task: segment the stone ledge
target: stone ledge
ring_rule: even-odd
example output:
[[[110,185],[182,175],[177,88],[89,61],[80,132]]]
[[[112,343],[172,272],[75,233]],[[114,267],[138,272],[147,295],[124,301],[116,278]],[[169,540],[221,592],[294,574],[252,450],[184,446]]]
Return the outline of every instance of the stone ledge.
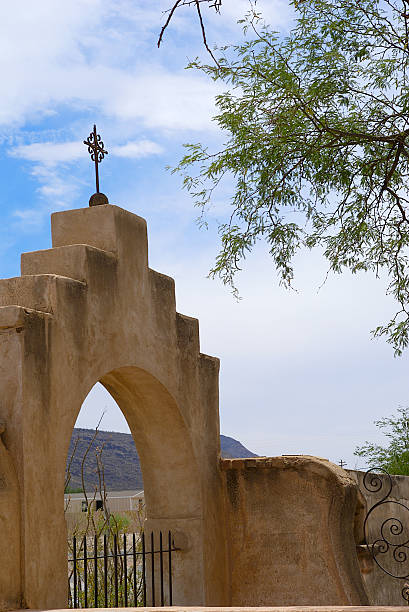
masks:
[[[170,607],[140,607],[134,608],[130,607],[126,608],[89,608],[86,610],[97,610],[100,612],[110,612],[114,610],[125,612],[158,612],[158,610],[162,612],[260,612],[407,612],[408,606],[289,606],[267,607],[240,607],[236,606],[230,607],[212,607],[190,606],[176,606]],[[68,609],[59,609],[57,610],[33,610],[33,612],[72,612]],[[23,612],[16,610],[12,612]]]
[[[59,247],[55,247],[51,249],[22,253],[21,258],[21,276],[28,276],[50,274],[70,278],[84,283],[88,282],[90,263],[97,261],[102,271],[108,265],[114,265],[117,261],[116,257],[110,252],[99,249],[88,245],[79,244]]]
[[[15,306],[24,308],[27,311],[38,311],[50,314],[53,314],[56,297],[56,293],[59,287],[64,286],[67,288],[71,288],[75,287],[86,290],[87,286],[86,283],[67,277],[51,274],[43,274],[39,275],[29,275],[16,277],[5,279],[0,279],[0,307]]]
[[[25,328],[24,327],[27,317],[34,316],[38,316],[44,318],[50,318],[53,316],[47,313],[15,305],[0,306],[0,330],[3,331],[13,329]]]
[[[236,470],[242,470],[259,468],[266,468],[264,469],[291,467],[307,463],[312,460],[316,463],[337,467],[327,459],[306,455],[280,455],[282,456],[270,457],[264,456],[248,458],[220,458],[220,466],[223,471],[235,469]]]

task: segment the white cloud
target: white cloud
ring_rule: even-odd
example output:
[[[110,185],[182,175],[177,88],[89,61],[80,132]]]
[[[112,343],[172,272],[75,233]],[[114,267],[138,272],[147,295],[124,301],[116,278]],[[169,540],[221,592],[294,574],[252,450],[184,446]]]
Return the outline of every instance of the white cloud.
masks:
[[[152,141],[148,140],[142,140],[140,141],[135,141],[126,143],[125,145],[115,146],[111,149],[113,155],[120,157],[129,158],[139,158],[162,153],[164,151],[163,147]]]
[[[104,100],[104,106],[106,113],[115,115],[117,119],[126,120],[139,119],[144,126],[153,129],[188,131],[186,130],[215,130],[215,125],[210,121],[215,112],[214,96],[220,92],[220,87],[199,75],[192,73],[177,74],[166,71],[157,66],[152,66],[149,74],[129,76],[116,81],[116,94]]]
[[[74,142],[52,143],[53,142],[34,143],[27,145],[21,145],[12,149],[9,153],[11,156],[34,162],[39,162],[45,165],[54,165],[66,162],[71,162],[84,157],[84,146],[79,140]]]
[[[158,0],[153,9],[149,0],[72,0],[64,5],[63,12],[55,0],[20,0],[18,12],[10,3],[0,3],[0,77],[4,85],[0,102],[0,126],[20,125],[28,120],[46,115],[63,105],[68,105],[72,108],[102,112],[111,120],[124,121],[134,120],[151,129],[182,130],[202,130],[215,129],[210,119],[214,112],[213,97],[221,90],[207,77],[197,73],[183,71],[187,55],[193,56],[204,52],[199,25],[194,9],[188,7],[176,12],[167,33],[166,45],[158,51],[156,42],[164,16],[163,11],[170,6],[168,0]],[[240,37],[240,28],[234,22],[248,10],[248,0],[224,0],[221,15],[216,15],[213,9],[205,10],[208,41],[231,42]],[[286,0],[259,0],[258,6],[274,26],[286,24],[291,17]]]
[[[18,13],[10,4],[0,3],[0,77],[4,85],[0,105],[0,126],[20,125],[28,120],[50,114],[63,105],[68,105],[73,109],[102,113],[110,121],[133,122],[152,130],[215,130],[211,118],[215,113],[214,96],[221,91],[221,87],[202,74],[183,70],[186,63],[186,53],[193,57],[203,51],[200,31],[194,9],[187,7],[176,14],[167,33],[166,46],[159,51],[155,45],[163,18],[162,11],[168,8],[168,1],[160,0],[155,7],[145,0],[72,0],[62,12],[54,0],[21,0]],[[213,10],[206,10],[209,41],[224,35],[234,41],[240,34],[240,29],[234,22],[248,10],[248,0],[224,0],[221,15],[215,15]],[[274,2],[260,2],[260,8],[274,25],[289,20],[289,14],[286,0],[274,0]]]
[[[47,166],[54,166],[64,163],[70,163],[80,159],[88,159],[84,155],[84,145],[82,141],[78,141],[55,143],[51,142],[35,143],[27,145],[21,145],[10,150],[9,153],[10,156],[38,163]],[[115,156],[126,158],[139,158],[162,153],[163,149],[160,145],[150,140],[131,141],[125,144],[111,147],[109,153]],[[42,178],[43,174],[39,172],[38,166],[33,174]]]
[[[81,185],[80,180],[71,174],[68,177],[66,172],[61,172],[57,165],[53,163],[40,163],[34,165],[31,171],[31,175],[37,180],[38,184],[36,191],[40,197],[34,206],[30,206],[23,208],[18,207],[13,213],[14,218],[16,219],[17,231],[26,231],[39,230],[44,222],[44,218],[57,209],[61,210],[71,208],[77,201]]]
[[[110,120],[123,121],[134,120],[149,128],[170,130],[211,128],[210,118],[214,111],[213,98],[218,89],[207,77],[182,71],[187,59],[183,56],[170,68],[167,52],[156,50],[156,36],[160,27],[162,1],[155,12],[143,2],[136,2],[137,8],[128,16],[127,12],[134,3],[96,0],[73,0],[62,12],[54,0],[41,0],[33,4],[31,0],[21,0],[21,8],[18,12],[8,3],[0,3],[0,77],[4,85],[0,102],[0,125],[21,124],[30,119],[48,114],[63,104],[79,110],[103,112]],[[147,42],[141,48],[141,38]],[[154,12],[158,20],[154,24]],[[143,17],[146,10],[146,23]]]
[[[37,114],[44,114],[59,105],[70,104],[76,108],[79,104],[84,110],[92,108],[111,120],[122,121],[136,120],[141,125],[152,129],[171,130],[203,130],[216,129],[211,120],[215,112],[214,96],[220,92],[220,88],[202,76],[191,73],[171,72],[156,65],[151,66],[148,74],[135,73],[103,66],[74,65],[62,71],[56,66],[50,66],[40,74],[33,73],[21,75],[21,79],[11,79],[0,69],[0,77],[9,81],[8,87],[3,90],[0,106],[0,125],[23,121]]]

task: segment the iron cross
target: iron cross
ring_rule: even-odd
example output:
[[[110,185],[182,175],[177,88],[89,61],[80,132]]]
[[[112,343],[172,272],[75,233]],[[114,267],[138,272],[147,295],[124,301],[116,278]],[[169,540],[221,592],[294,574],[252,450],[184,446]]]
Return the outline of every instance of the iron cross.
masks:
[[[83,140],[84,144],[88,146],[88,152],[90,153],[92,161],[94,161],[95,165],[96,185],[96,193],[99,194],[99,178],[98,165],[104,157],[108,152],[104,148],[104,144],[96,130],[96,126],[94,123],[93,130],[89,136],[87,140]]]

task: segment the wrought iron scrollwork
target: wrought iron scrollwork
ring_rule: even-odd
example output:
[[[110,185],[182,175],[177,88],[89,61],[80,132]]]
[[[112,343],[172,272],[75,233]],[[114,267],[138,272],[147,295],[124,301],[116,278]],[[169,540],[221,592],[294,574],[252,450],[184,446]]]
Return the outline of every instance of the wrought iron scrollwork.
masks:
[[[88,139],[82,142],[88,147],[88,151],[95,166],[96,190],[96,194],[93,194],[90,199],[90,206],[105,204],[108,204],[108,199],[105,195],[100,193],[99,188],[99,173],[98,166],[108,153],[104,148],[104,144],[99,134],[97,134],[96,125],[94,123],[93,131],[89,135]]]
[[[88,151],[91,156],[92,161],[100,163],[104,158],[107,153],[104,149],[104,144],[102,140],[100,135],[93,132],[90,132],[89,136],[87,141],[83,142],[88,145]]]
[[[363,480],[363,485],[367,492],[375,495],[379,493],[383,496],[368,511],[364,521],[364,531],[365,543],[374,561],[383,572],[394,578],[404,580],[409,578],[409,509],[404,503],[390,498],[393,486],[392,479],[388,472],[382,468],[374,468],[367,471]],[[409,603],[409,584],[405,584],[402,590],[402,597]],[[379,527],[374,528],[376,521],[370,520],[375,518],[377,509],[382,520]],[[383,519],[385,511],[393,513],[393,515]]]

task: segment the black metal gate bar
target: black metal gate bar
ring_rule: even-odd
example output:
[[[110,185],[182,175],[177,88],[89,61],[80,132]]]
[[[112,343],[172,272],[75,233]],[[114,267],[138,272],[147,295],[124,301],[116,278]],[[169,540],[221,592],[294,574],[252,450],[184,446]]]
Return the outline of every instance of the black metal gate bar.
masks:
[[[146,534],[142,533],[142,557],[143,561],[142,566],[143,591],[143,604],[146,608],[146,558],[145,539],[145,535]]]
[[[137,607],[137,598],[138,592],[137,594],[136,575],[136,543],[135,532],[133,535],[133,572],[134,592],[134,607]]]
[[[114,569],[115,591],[115,607],[118,607],[118,559],[117,540],[117,536],[118,535],[114,534]]]
[[[88,587],[87,556],[87,547],[86,536],[84,536],[83,541],[84,566],[84,607],[87,608],[88,606]]]
[[[168,562],[169,584],[169,606],[172,606],[172,560],[171,556],[172,552],[172,544],[171,533],[169,530],[168,535]]]
[[[160,531],[160,584],[161,602],[161,606],[164,606],[164,592],[163,573],[163,548],[162,535],[162,531]]]
[[[128,603],[127,584],[127,559],[126,538],[126,534],[123,534],[123,540],[124,560],[124,603],[125,607],[128,607]]]
[[[151,593],[152,599],[152,607],[155,607],[155,571],[154,550],[154,534],[155,533],[151,532],[151,581],[152,595]]]
[[[94,535],[94,608],[98,608],[98,540],[96,535]]]
[[[74,565],[73,570],[73,607],[77,609],[77,565],[76,544],[76,538],[74,535],[73,540],[73,561]]]
[[[130,605],[138,606],[138,591],[142,591],[143,600],[139,605],[147,606],[146,556],[150,555],[151,561],[149,570],[151,574],[150,579],[150,605],[156,606],[159,599],[160,590],[160,606],[173,605],[172,580],[172,552],[178,550],[173,546],[171,531],[168,532],[168,546],[165,550],[163,532],[159,531],[159,546],[155,551],[155,535],[153,530],[150,534],[150,550],[146,550],[145,534],[140,535],[141,549],[137,550],[136,533],[132,534],[132,545],[128,553],[128,539],[123,533],[123,548],[118,540],[118,536],[114,533],[113,540],[113,551],[109,551],[107,535],[103,535],[103,551],[99,551],[99,541],[97,536],[93,535],[93,546],[87,543],[87,537],[83,537],[79,551],[77,549],[77,538],[73,536],[72,558],[69,558],[69,563],[74,563],[68,586],[71,593],[73,589],[73,596],[70,601],[70,607],[75,608],[88,608],[90,603],[96,608],[101,606],[98,597],[98,588],[101,583],[98,574],[99,567],[98,559],[103,560],[103,599],[106,607],[118,607],[120,603],[126,607]],[[165,553],[167,553],[168,575],[168,604],[165,600]],[[108,559],[113,559],[113,577],[108,570]],[[134,586],[134,596],[131,603],[127,588]],[[132,557],[133,566],[128,577],[128,556]],[[141,557],[140,564],[140,581],[138,589],[138,575],[137,571],[138,557]],[[155,555],[159,555],[159,567],[155,566]],[[158,585],[156,573],[160,576],[160,585]],[[77,553],[82,550],[82,557]],[[93,594],[89,597],[88,589]]]
[[[108,595],[107,576],[107,566],[108,562],[107,547],[107,538],[105,534],[104,536],[104,599],[106,609],[108,606]]]

